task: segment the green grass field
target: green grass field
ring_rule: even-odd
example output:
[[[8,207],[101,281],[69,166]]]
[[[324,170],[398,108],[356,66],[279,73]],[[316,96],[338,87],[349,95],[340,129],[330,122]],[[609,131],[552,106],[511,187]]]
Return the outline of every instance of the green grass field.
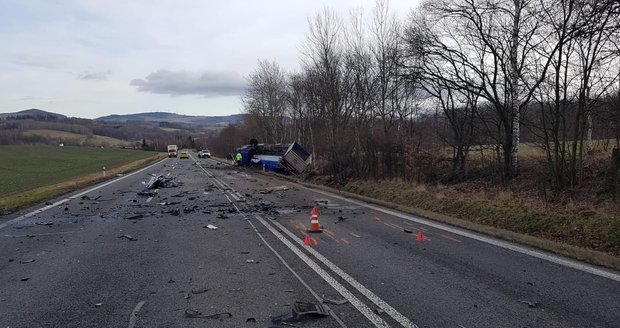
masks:
[[[65,147],[34,145],[12,145],[10,146],[0,146],[0,198],[41,187],[51,185],[94,173],[101,172],[104,166],[109,170],[131,162],[151,157],[156,153],[150,152],[103,148],[71,147]]]

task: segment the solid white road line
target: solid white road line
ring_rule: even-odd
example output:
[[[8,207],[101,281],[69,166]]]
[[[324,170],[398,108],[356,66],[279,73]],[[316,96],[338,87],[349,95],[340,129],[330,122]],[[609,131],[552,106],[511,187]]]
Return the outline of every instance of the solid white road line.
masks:
[[[122,176],[118,178],[89,189],[83,192],[76,194],[64,199],[58,201],[50,205],[41,208],[0,224],[0,230],[8,226],[48,210],[64,203],[70,200],[80,197],[89,193],[117,182],[127,178],[150,168],[161,163],[167,159],[167,157],[157,162],[139,170]]]
[[[322,263],[352,286],[366,297],[391,317],[404,327],[411,328],[418,327],[406,317],[400,313],[386,302],[384,301],[371,291],[337,266],[336,265],[310,246],[304,245],[303,241],[277,221],[272,222],[276,226],[293,240],[303,247]]]
[[[301,188],[338,199],[343,200],[356,205],[363,206],[370,209],[390,215],[435,228],[461,236],[469,238],[485,243],[547,261],[577,270],[620,282],[620,275],[611,271],[549,253],[528,248],[515,244],[457,228],[425,219],[413,216],[396,211],[387,209],[363,202],[351,199],[320,190],[314,189],[299,185]]]
[[[267,241],[252,222],[251,220],[246,220],[252,227],[255,232],[263,242],[274,254],[282,263],[298,280],[313,296],[318,302],[322,303],[325,300],[318,296],[318,294],[306,283],[307,282],[300,277],[297,273],[271,245]],[[332,316],[343,328],[347,327],[346,325],[328,306],[324,305],[330,311]]]
[[[262,224],[285,245],[314,271],[325,281],[345,298],[376,327],[390,327],[385,321],[376,314],[365,304],[361,301],[315,262],[294,245],[279,232],[258,215],[255,215],[256,219]]]
[[[227,199],[236,210],[238,213],[242,215],[243,219],[247,221],[251,226],[255,232],[263,242],[275,255],[283,264],[300,282],[319,302],[323,302],[323,299],[319,297],[317,293],[310,287],[284,259],[269,243],[257,229],[256,227],[246,215],[245,213],[241,211],[237,205],[226,195],[225,195]],[[333,312],[329,306],[325,305],[324,306],[335,320],[339,323],[341,327],[346,328],[346,324]],[[243,204],[242,205],[247,209],[247,205]]]
[[[260,222],[314,271],[344,297],[365,316],[370,321],[377,327],[389,327],[389,325],[347,289],[339,283],[330,275],[311,259],[262,218],[258,215],[255,215],[256,219]],[[276,221],[272,222],[279,227],[294,240],[307,249],[311,250],[313,255],[329,267],[333,271],[350,284],[404,327],[411,328],[417,328],[417,325],[414,324],[392,307],[350,276],[320,254],[309,247],[307,247],[293,234]],[[206,174],[208,171],[198,164]],[[232,203],[231,199],[226,195],[224,196]],[[236,205],[233,203],[238,212],[240,212]],[[230,190],[235,190],[229,186]],[[213,177],[214,180],[218,178]]]

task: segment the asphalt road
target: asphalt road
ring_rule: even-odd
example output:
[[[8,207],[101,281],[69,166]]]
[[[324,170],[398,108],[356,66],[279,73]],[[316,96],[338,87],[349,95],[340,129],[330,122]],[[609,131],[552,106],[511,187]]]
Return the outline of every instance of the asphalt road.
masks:
[[[403,327],[620,327],[620,274],[451,227],[307,188],[251,171],[221,164],[209,159],[198,159],[194,153],[191,159],[167,159],[141,171],[28,209],[10,216],[0,217],[0,327]],[[138,195],[151,173],[164,175],[170,182],[153,196]],[[309,234],[310,247],[304,244],[312,206],[317,202],[322,233]],[[308,314],[292,315],[295,302],[321,304],[328,315]],[[424,241],[416,241],[420,231]]]

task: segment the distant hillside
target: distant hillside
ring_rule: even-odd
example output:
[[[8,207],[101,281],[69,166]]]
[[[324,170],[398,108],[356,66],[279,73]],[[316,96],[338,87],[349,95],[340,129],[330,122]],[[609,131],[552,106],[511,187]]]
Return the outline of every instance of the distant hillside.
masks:
[[[171,124],[184,124],[210,126],[226,125],[232,123],[236,123],[242,121],[244,117],[244,114],[237,114],[225,116],[193,116],[164,112],[150,112],[148,113],[142,113],[122,115],[111,115],[97,118],[98,121],[115,122],[141,121],[146,122],[163,122]]]
[[[93,146],[118,147],[132,144],[129,142],[105,136],[80,134],[70,132],[45,129],[33,129],[28,130],[22,131],[22,135],[29,137],[37,137],[41,138],[41,141],[52,142],[57,143],[55,144],[63,143],[67,145],[86,146]]]
[[[33,108],[33,109],[22,110],[22,111],[11,113],[0,113],[0,119],[13,118],[31,118],[43,120],[55,120],[64,119],[68,118],[64,115]]]

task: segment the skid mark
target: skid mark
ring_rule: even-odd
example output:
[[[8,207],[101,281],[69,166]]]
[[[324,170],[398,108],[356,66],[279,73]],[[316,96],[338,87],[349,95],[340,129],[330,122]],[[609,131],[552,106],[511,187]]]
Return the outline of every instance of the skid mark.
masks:
[[[450,240],[457,243],[461,243],[462,241],[458,239],[457,239],[445,234],[439,233],[438,235],[442,237],[443,238]]]
[[[338,243],[340,243],[338,239],[335,236],[333,232],[325,228],[323,228],[323,231],[325,235],[326,235]]]

